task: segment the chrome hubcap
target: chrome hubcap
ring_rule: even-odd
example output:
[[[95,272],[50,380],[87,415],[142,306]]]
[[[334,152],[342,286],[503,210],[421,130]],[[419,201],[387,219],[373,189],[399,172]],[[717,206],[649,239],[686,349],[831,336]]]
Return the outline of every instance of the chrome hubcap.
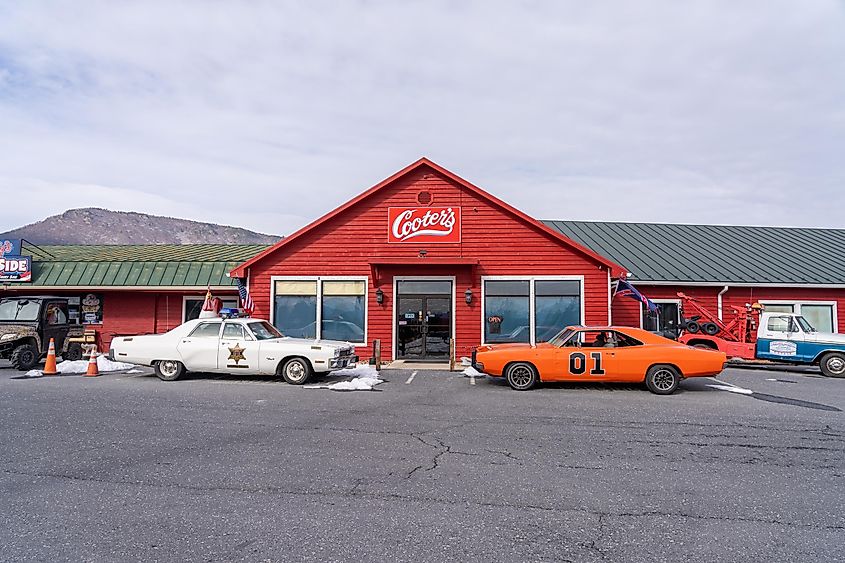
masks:
[[[533,378],[533,372],[526,366],[521,366],[521,365],[511,369],[510,374],[511,383],[518,387],[524,387],[530,384]]]
[[[165,361],[160,364],[160,371],[166,376],[170,376],[174,375],[177,371],[177,366],[175,362],[171,361]]]
[[[830,372],[838,374],[845,372],[845,360],[837,356],[827,359],[827,367]]]
[[[286,372],[290,379],[298,380],[302,378],[305,372],[304,367],[301,363],[297,362],[293,362],[287,365]]]
[[[675,380],[674,374],[670,370],[664,369],[656,371],[652,378],[652,382],[655,388],[662,391],[667,391],[673,387]]]

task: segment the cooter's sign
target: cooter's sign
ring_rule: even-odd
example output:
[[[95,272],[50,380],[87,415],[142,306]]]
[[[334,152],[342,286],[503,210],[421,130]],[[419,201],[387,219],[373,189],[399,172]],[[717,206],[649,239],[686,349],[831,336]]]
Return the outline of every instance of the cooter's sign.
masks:
[[[388,212],[388,243],[457,243],[461,242],[461,211],[459,207],[427,207],[407,208],[389,207]]]

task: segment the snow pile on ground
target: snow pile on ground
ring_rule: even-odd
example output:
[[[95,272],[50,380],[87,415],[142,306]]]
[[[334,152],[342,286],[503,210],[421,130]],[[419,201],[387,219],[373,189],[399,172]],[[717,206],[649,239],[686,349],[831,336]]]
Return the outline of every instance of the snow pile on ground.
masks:
[[[471,366],[471,358],[467,357],[461,357],[460,360],[462,366]]]
[[[126,372],[128,374],[139,374],[144,373],[144,371],[140,369],[132,369]]]
[[[480,372],[471,366],[470,366],[461,372],[465,375],[471,377],[480,377],[484,376],[484,374]]]
[[[321,384],[303,386],[309,389],[328,389],[338,391],[355,391],[357,390],[370,391],[377,385],[384,382],[379,376],[378,372],[375,367],[368,364],[361,364],[355,367],[331,372],[331,376],[339,376],[346,377],[353,376],[353,379],[325,385]]]
[[[708,384],[708,388],[709,387],[720,390],[739,394],[748,395],[752,395],[753,391],[752,390],[740,387],[730,384],[725,384]]]
[[[75,361],[61,361],[56,367],[59,374],[86,374],[88,367],[89,360],[79,360]],[[135,364],[111,361],[105,356],[97,356],[98,371],[103,372],[117,371],[135,368]],[[42,370],[32,370],[26,373],[26,377],[37,377],[42,375]]]

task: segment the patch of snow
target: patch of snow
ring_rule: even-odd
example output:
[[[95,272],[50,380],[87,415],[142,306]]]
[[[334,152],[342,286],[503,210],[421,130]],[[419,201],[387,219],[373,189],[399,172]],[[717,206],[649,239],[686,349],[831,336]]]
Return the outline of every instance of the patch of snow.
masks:
[[[330,372],[330,376],[355,377],[368,377],[377,379],[379,374],[375,367],[366,363],[363,363],[353,367]]]
[[[460,360],[462,366],[471,366],[471,358],[467,357],[461,357]]]
[[[83,374],[87,372],[89,360],[78,360],[76,361],[63,361],[57,364],[57,371],[61,374]],[[137,367],[133,364],[110,361],[106,356],[101,355],[96,358],[99,372],[106,372],[130,369]]]
[[[304,388],[313,389],[326,389],[338,391],[354,391],[359,390],[370,391],[377,385],[384,382],[379,376],[378,372],[375,367],[368,364],[360,364],[355,367],[331,372],[331,376],[355,376],[350,380],[327,384],[305,385]]]
[[[709,387],[738,394],[749,395],[753,394],[752,390],[739,387],[728,384],[723,385],[717,384],[708,384]]]
[[[42,377],[43,375],[42,371],[40,370],[33,369],[25,373],[22,378],[31,378]]]
[[[471,366],[470,366],[461,372],[465,375],[471,377],[479,377],[484,376],[484,374],[480,372]]]
[[[137,374],[144,373],[143,370],[137,369],[132,369],[126,372],[128,374]]]

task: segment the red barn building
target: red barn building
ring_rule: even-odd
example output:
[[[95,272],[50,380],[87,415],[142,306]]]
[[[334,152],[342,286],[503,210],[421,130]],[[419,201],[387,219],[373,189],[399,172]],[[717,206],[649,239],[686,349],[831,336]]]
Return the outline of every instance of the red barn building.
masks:
[[[368,357],[373,340],[380,340],[385,360],[448,360],[453,340],[457,357],[466,356],[480,343],[507,341],[532,343],[546,340],[567,324],[607,324],[610,319],[610,281],[625,271],[622,267],[545,225],[427,159],[423,158],[235,268],[231,276],[248,278],[256,316],[268,318],[287,335],[346,340],[357,343],[359,355]]]

